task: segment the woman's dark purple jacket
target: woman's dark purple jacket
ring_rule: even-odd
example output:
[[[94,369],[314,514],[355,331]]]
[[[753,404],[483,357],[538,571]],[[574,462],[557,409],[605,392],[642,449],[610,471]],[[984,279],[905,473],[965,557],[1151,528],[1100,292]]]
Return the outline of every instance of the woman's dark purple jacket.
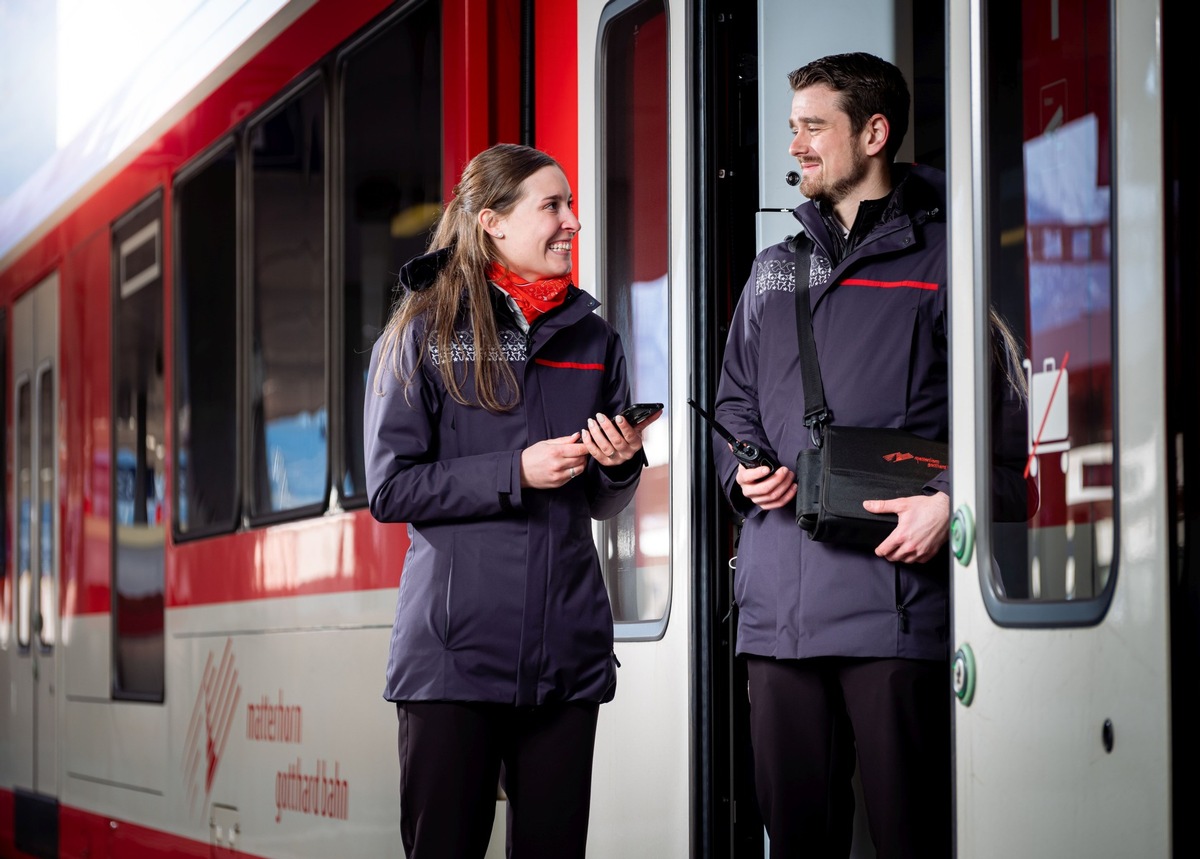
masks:
[[[630,402],[621,340],[609,324],[593,312],[599,302],[572,285],[562,306],[537,320],[527,336],[518,329],[501,301],[496,308],[503,352],[521,384],[521,404],[501,415],[456,403],[447,393],[434,362],[447,359],[435,352],[416,375],[408,394],[390,366],[379,368],[382,339],[374,348],[364,409],[367,482],[371,513],[381,522],[406,523],[411,545],[404,560],[383,696],[392,701],[434,700],[491,702],[528,706],[568,700],[607,701],[613,697],[616,683],[612,615],[592,534],[591,521],[615,516],[633,497],[644,461],[641,455],[618,469],[606,470],[590,460],[585,472],[556,490],[521,489],[521,451],[540,440],[571,435],[599,412],[613,417]],[[468,396],[472,391],[470,331],[466,330],[451,358],[465,377]],[[413,330],[403,339],[400,361],[411,367],[421,330]],[[424,288],[428,283],[408,281],[408,288]]]
[[[947,240],[942,172],[915,166],[897,169],[904,175],[901,210],[882,222],[835,267],[830,264],[829,234],[813,202],[802,204],[794,214],[814,244],[811,268],[812,323],[826,400],[837,424],[903,428],[930,439],[948,439]],[[745,499],[735,481],[737,463],[723,441],[715,439],[717,471],[729,500],[745,518],[738,548],[733,596],[738,606],[737,652],[780,658],[829,656],[943,659],[949,655],[948,552],[923,565],[895,564],[862,550],[812,541],[797,525],[792,506],[765,512]],[[786,241],[758,255],[735,313],[727,344],[715,415],[737,437],[762,446],[793,470],[799,451],[813,446],[806,427],[795,317],[795,269],[793,249]],[[995,432],[1002,460],[997,486],[1005,518],[1023,518],[1027,492],[1019,471],[1025,439],[1024,412],[1003,403]],[[950,493],[950,473],[941,471],[925,489]]]

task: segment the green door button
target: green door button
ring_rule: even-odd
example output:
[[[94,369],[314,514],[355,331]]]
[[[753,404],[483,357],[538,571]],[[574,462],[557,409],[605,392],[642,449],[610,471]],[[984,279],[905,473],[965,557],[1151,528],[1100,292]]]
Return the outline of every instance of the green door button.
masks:
[[[966,566],[970,563],[973,551],[975,537],[973,517],[968,506],[962,505],[956,510],[951,519],[949,540],[952,553],[962,566]]]
[[[973,652],[969,644],[964,644],[956,651],[952,665],[952,686],[955,694],[964,706],[971,706],[975,687],[976,672]]]

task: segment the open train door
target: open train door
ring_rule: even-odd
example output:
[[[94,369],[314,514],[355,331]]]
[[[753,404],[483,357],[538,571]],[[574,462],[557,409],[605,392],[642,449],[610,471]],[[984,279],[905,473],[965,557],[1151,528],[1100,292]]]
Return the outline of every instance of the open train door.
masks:
[[[1031,0],[948,4],[952,318],[953,608],[956,855],[973,857],[1170,856],[1169,592],[1172,543],[1168,433],[1166,429],[1163,277],[1162,77],[1156,9],[1098,0]],[[1036,484],[1041,500],[1026,522],[994,522],[991,504],[992,384],[1016,384],[1029,391],[1025,473]],[[998,309],[1020,341],[1022,367],[1011,379],[990,379],[987,307]]]

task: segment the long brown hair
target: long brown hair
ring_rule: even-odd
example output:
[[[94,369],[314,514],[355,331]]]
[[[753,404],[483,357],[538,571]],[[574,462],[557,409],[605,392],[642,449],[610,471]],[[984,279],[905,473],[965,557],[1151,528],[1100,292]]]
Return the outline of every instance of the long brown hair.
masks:
[[[1027,402],[1029,395],[1029,387],[1022,364],[1024,349],[1012,328],[1000,313],[994,308],[989,308],[989,328],[992,360],[1002,371],[1005,381],[1020,399]]]
[[[491,262],[500,261],[491,237],[479,222],[478,214],[486,208],[506,216],[525,195],[524,180],[547,166],[560,167],[554,159],[537,149],[517,144],[497,144],[476,155],[466,166],[439,221],[429,247],[429,252],[450,248],[450,256],[429,289],[409,290],[399,299],[381,336],[385,339],[379,371],[387,364],[407,385],[429,353],[431,341],[443,359],[437,365],[447,391],[455,401],[468,405],[479,405],[492,412],[510,411],[519,402],[519,389],[514,372],[502,353],[486,271]],[[474,354],[473,373],[476,402],[471,402],[464,392],[466,365],[459,372],[450,357],[458,341],[456,325],[464,311],[470,321]],[[425,330],[417,346],[417,360],[402,373],[399,363],[400,342],[418,318],[425,318]]]

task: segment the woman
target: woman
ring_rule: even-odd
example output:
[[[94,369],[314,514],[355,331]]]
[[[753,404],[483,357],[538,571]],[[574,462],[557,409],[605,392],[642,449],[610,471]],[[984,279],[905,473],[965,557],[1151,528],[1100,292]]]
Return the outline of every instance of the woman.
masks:
[[[625,356],[617,333],[594,311],[599,302],[570,283],[572,241],[580,229],[566,175],[551,157],[527,146],[497,145],[476,156],[466,167],[436,230],[429,253],[404,265],[399,279],[405,292],[374,350],[364,416],[370,510],[379,521],[407,523],[411,544],[403,566],[384,697],[398,706],[402,838],[408,859],[483,856],[490,836],[499,777],[507,795],[510,857],[583,857],[586,841],[594,735],[599,704],[612,699],[615,687],[612,617],[591,532],[591,520],[613,517],[632,499],[644,461],[640,430],[615,414],[629,404]]]

